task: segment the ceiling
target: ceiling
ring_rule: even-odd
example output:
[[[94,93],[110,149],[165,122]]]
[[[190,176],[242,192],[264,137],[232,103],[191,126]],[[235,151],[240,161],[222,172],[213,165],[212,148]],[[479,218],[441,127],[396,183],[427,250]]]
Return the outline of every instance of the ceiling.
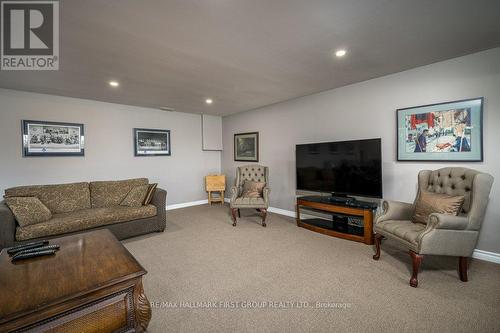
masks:
[[[490,48],[500,46],[500,1],[496,0],[291,0],[166,0],[138,1],[134,0],[60,0],[60,71],[0,71],[0,87],[156,108],[163,106],[174,107],[177,111],[223,115],[239,112],[381,76]],[[334,51],[345,47],[349,52],[344,58],[335,58]],[[120,81],[120,88],[111,88],[107,82],[113,79]],[[205,105],[205,98],[213,98],[213,104]]]

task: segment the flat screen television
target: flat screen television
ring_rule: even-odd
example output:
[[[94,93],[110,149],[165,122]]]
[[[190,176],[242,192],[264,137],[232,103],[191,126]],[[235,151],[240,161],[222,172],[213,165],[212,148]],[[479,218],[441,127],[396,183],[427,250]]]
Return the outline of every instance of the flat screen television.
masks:
[[[382,177],[381,138],[372,139],[304,144],[296,145],[296,176],[297,190],[301,190],[321,192],[332,192],[332,196],[345,196],[349,195],[382,198]]]

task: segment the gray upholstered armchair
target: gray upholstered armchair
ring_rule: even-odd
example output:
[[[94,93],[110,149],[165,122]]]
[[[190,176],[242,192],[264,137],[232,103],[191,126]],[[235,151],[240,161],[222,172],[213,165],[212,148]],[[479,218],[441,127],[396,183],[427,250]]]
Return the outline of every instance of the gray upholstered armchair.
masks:
[[[417,275],[424,255],[442,255],[459,257],[459,274],[461,281],[467,282],[467,258],[472,256],[478,238],[479,232],[485,213],[493,180],[492,175],[465,168],[449,167],[433,171],[427,170],[421,171],[418,176],[418,198],[421,191],[443,193],[454,196],[463,195],[465,199],[461,211],[457,216],[434,213],[430,214],[426,224],[411,222],[415,204],[392,201],[383,201],[383,214],[377,218],[374,225],[376,252],[372,259],[378,260],[380,256],[380,244],[382,239],[386,237],[397,241],[407,248],[412,259],[413,269],[410,285],[417,288],[418,282]]]
[[[240,208],[250,208],[255,209],[261,213],[262,217],[262,226],[265,227],[266,225],[265,221],[269,204],[269,196],[270,190],[268,186],[269,182],[269,171],[268,167],[257,165],[245,165],[237,168],[235,184],[231,189],[231,194],[230,205],[233,222],[233,226],[236,226],[237,221],[236,214],[240,217]],[[262,195],[258,197],[250,197],[242,195],[245,181],[261,182],[266,184],[265,185],[262,191]]]

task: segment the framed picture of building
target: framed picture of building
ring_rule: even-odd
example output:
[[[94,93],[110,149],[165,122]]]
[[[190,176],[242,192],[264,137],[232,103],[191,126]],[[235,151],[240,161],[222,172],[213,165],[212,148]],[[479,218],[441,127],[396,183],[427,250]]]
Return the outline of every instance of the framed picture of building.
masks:
[[[249,133],[242,133],[234,134],[234,160],[237,161],[258,162],[259,158],[259,132],[251,132]]]
[[[27,157],[38,156],[84,156],[84,124],[56,122],[44,121],[22,120],[22,134],[23,156]]]
[[[482,121],[483,97],[407,108],[397,109],[397,161],[453,161],[470,162],[483,161],[483,132]]]
[[[170,130],[148,129],[134,128],[134,146],[135,156],[171,156],[171,151]]]

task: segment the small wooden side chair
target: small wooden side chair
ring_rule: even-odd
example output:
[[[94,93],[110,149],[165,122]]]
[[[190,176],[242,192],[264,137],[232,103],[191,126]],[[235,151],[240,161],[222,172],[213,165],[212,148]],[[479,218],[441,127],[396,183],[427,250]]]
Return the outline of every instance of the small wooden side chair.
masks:
[[[209,175],[205,177],[206,189],[208,196],[208,203],[212,205],[212,202],[217,202],[224,203],[225,184],[226,182],[225,175]],[[217,194],[215,197],[212,192],[216,192]]]

